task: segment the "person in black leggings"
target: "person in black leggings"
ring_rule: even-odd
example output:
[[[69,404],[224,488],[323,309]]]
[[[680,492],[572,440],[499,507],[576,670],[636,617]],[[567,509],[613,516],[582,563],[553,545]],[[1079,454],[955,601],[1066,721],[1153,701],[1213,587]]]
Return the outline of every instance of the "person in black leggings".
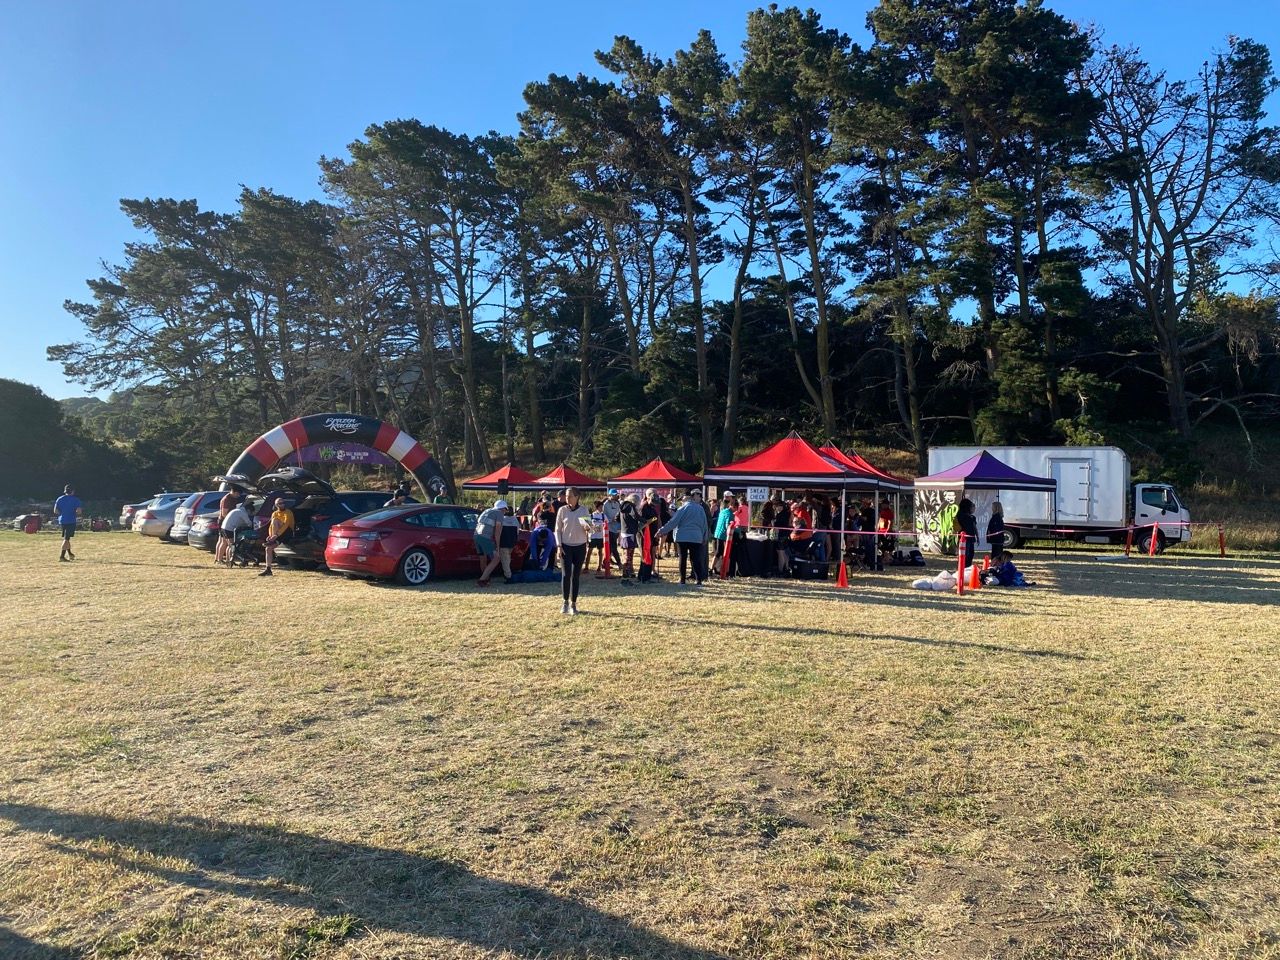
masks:
[[[576,489],[571,487],[566,490],[566,503],[557,510],[555,524],[555,537],[560,550],[562,569],[562,613],[575,615],[579,612],[577,605],[582,569],[585,563],[591,521],[589,512],[580,502]]]

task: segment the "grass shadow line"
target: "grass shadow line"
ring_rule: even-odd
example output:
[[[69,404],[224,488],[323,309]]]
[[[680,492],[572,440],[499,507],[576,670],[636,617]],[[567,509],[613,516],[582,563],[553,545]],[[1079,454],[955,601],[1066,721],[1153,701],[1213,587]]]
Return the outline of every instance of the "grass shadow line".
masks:
[[[29,804],[0,803],[0,817],[79,856],[110,860],[124,869],[146,873],[168,882],[337,917],[354,914],[367,929],[454,940],[488,952],[505,953],[528,960],[575,960],[618,955],[675,960],[728,960],[724,955],[684,945],[616,916],[534,886],[484,877],[457,863],[423,855],[272,828],[179,816],[167,821],[136,819],[61,810]],[[40,960],[71,958],[72,953],[32,954]],[[177,869],[159,863],[168,857],[181,859],[188,865]],[[104,840],[116,849],[101,850]]]

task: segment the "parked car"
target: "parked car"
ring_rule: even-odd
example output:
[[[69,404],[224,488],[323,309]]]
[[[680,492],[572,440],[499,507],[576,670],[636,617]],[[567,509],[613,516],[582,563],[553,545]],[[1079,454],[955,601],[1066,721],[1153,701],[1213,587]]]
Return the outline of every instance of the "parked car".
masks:
[[[123,506],[117,523],[118,528],[124,530],[131,530],[134,517],[136,513],[150,504],[154,497],[132,504],[127,504]]]
[[[187,537],[187,541],[189,545],[211,553],[215,552],[219,531],[219,518],[216,511],[211,514],[197,515],[191,522]]]
[[[264,475],[256,481],[257,492],[264,497],[256,516],[257,527],[265,528],[275,501],[281,499],[291,501],[295,520],[295,529],[288,534],[276,549],[275,556],[293,565],[304,567],[316,567],[324,564],[328,533],[333,524],[342,523],[383,506],[391,496],[385,491],[336,491],[331,485],[302,468],[288,467]]]
[[[190,496],[190,492],[160,494],[147,503],[143,508],[134,514],[132,530],[143,535],[163,539],[167,538],[174,521],[174,516],[179,505]]]
[[[473,535],[479,511],[462,506],[422,504],[383,508],[331,526],[324,559],[331,570],[357,576],[395,579],[403,585],[419,586],[436,577],[461,576],[477,577],[482,571],[483,558],[476,552]],[[529,534],[522,530],[512,554],[512,571],[522,570],[529,548]]]
[[[178,506],[174,514],[173,524],[167,539],[178,542],[188,542],[188,535],[193,521],[198,516],[212,513],[216,517],[223,492],[219,491],[206,491],[192,494]]]

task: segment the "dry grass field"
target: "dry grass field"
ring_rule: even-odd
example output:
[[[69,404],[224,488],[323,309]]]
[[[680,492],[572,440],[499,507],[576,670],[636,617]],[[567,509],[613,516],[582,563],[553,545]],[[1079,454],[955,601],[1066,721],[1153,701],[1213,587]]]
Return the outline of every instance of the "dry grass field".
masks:
[[[412,591],[293,571],[270,579],[214,568],[205,554],[124,534],[81,535],[78,562],[58,565],[53,536],[0,535],[0,956],[18,958],[685,958],[1280,958],[1280,561],[1030,555],[1024,567],[1040,588],[960,597],[909,591],[910,571],[858,577],[852,589],[770,581],[639,589],[589,581],[579,618],[560,617],[555,584],[481,589],[463,581]]]

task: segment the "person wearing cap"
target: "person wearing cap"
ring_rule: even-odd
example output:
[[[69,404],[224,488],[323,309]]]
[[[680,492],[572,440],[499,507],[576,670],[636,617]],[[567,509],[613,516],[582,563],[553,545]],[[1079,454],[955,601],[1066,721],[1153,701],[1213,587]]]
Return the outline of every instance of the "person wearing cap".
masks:
[[[619,565],[619,543],[621,528],[621,506],[618,489],[609,489],[603,507],[606,524],[608,566]]]
[[[475,543],[477,551],[488,561],[477,582],[478,586],[485,587],[489,586],[491,574],[501,561],[498,546],[502,527],[507,514],[508,505],[504,499],[497,499],[493,506],[480,514],[475,527]]]

